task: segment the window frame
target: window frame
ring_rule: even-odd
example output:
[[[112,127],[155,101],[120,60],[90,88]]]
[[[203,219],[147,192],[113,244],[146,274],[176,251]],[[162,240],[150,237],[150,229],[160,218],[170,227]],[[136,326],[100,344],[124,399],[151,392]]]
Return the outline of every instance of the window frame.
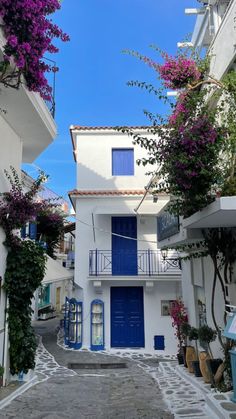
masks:
[[[111,152],[111,170],[112,176],[134,176],[135,174],[134,154],[134,148],[132,147],[112,147]],[[114,153],[117,151],[130,151],[132,154],[132,163],[131,161],[132,167],[129,167],[127,171],[130,171],[130,173],[116,173],[119,172],[114,166]]]

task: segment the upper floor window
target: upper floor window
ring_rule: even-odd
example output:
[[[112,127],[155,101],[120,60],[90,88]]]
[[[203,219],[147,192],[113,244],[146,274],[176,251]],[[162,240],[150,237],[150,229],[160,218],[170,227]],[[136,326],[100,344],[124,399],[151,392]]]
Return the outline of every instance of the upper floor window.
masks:
[[[113,148],[112,151],[112,175],[115,176],[123,176],[125,175],[129,176],[134,175],[134,149],[132,148]]]

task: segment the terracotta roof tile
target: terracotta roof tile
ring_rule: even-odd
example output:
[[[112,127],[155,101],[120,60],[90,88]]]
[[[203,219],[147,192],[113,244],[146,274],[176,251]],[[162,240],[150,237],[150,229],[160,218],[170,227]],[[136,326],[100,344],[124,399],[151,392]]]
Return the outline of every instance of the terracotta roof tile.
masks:
[[[122,128],[122,126],[88,126],[72,125],[70,129],[71,131],[76,130],[84,130],[88,131],[95,130],[115,130],[118,128]],[[152,128],[152,126],[124,126],[124,128],[135,129],[145,129]]]
[[[80,196],[96,196],[100,195],[113,196],[132,195],[142,195],[146,192],[145,191],[144,189],[140,190],[79,190],[75,189],[67,193],[71,196],[75,195]]]

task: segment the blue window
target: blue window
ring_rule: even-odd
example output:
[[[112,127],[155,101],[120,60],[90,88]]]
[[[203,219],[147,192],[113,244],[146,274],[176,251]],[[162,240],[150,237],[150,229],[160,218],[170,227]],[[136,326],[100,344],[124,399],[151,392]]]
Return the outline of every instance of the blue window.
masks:
[[[118,148],[114,148],[113,150],[112,148],[112,175],[115,176],[122,176],[127,175],[129,176],[134,175],[134,149],[129,148],[125,149]]]
[[[36,240],[37,236],[37,224],[35,223],[30,223],[29,226],[29,235],[30,239],[35,240]]]

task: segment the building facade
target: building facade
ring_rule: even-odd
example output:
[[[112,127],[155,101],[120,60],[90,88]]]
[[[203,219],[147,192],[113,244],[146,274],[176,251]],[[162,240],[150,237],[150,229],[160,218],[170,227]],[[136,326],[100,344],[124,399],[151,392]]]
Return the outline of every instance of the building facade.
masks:
[[[0,134],[1,142],[0,165],[0,193],[9,191],[10,187],[3,170],[9,170],[12,165],[21,176],[21,163],[32,163],[39,155],[56,137],[56,127],[55,122],[42,98],[38,94],[28,91],[24,85],[20,86],[19,90],[11,88],[6,88],[1,84],[0,99]],[[8,378],[9,363],[8,356],[8,334],[5,309],[7,304],[6,296],[2,286],[4,283],[4,276],[6,265],[6,258],[7,254],[6,249],[3,243],[5,238],[2,228],[0,226],[0,277],[1,281],[0,296],[0,364],[5,368],[4,384]],[[1,58],[5,40],[0,29],[0,60]]]
[[[193,46],[201,49],[206,48],[206,51],[210,58],[210,64],[209,75],[220,81],[230,71],[235,71],[236,65],[236,52],[235,48],[236,32],[235,18],[236,16],[236,0],[210,0],[208,1],[201,1],[202,5],[201,9],[186,9],[187,13],[196,13],[197,17],[191,42]],[[188,311],[189,323],[193,326],[198,327],[206,323],[215,330],[212,314],[212,309],[211,305],[214,276],[214,267],[210,257],[205,257],[182,262],[182,285],[183,299]],[[236,212],[236,197],[217,197],[215,202],[185,220],[181,219],[179,232],[163,239],[160,243],[161,247],[181,245],[200,242],[203,238],[203,231],[209,228],[218,229],[223,228],[234,229],[236,226],[235,218]],[[219,327],[223,330],[225,326],[224,318],[226,309],[221,286],[219,281],[217,281],[215,293],[215,301],[214,308],[216,321]],[[232,305],[236,306],[236,289],[234,277],[231,284],[226,285],[226,294],[228,302]],[[222,350],[218,341],[212,342],[213,355],[216,357],[222,357]]]
[[[81,288],[75,297],[83,301],[82,326],[82,347],[97,349],[130,348],[151,352],[155,349],[161,353],[176,354],[177,346],[169,314],[170,302],[180,296],[181,290],[180,271],[173,254],[168,260],[163,259],[157,243],[157,214],[168,202],[168,197],[163,193],[155,203],[148,188],[144,189],[150,179],[144,174],[149,168],[137,165],[136,160],[144,155],[139,146],[133,144],[130,136],[121,133],[110,127],[72,127],[71,133],[74,154],[77,167],[77,188],[70,195],[76,214],[75,269],[75,281]],[[148,135],[146,128],[134,128],[139,135]]]

